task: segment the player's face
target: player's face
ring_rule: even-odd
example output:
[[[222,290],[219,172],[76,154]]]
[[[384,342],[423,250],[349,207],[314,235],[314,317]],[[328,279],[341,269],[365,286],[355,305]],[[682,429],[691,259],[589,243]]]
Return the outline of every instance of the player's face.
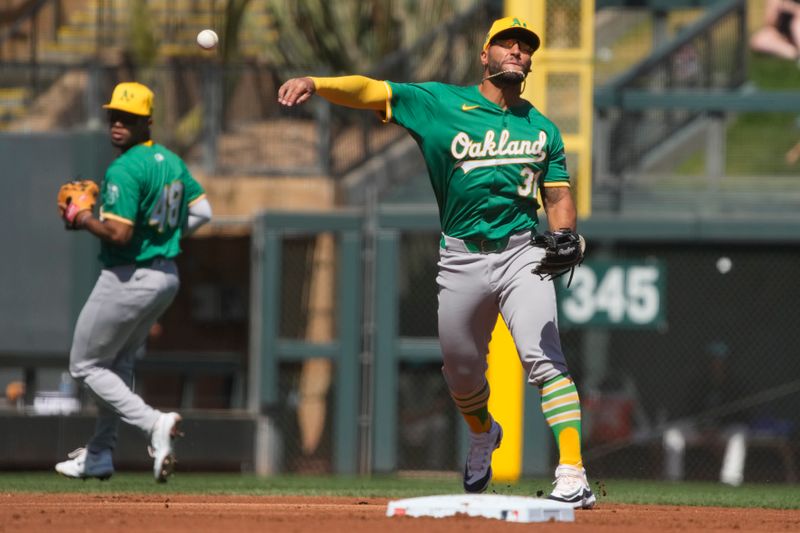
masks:
[[[109,110],[108,115],[111,143],[116,147],[124,150],[134,145],[144,141],[149,140],[149,117],[141,116],[117,110]]]
[[[521,83],[527,75],[531,68],[533,49],[531,45],[520,39],[511,37],[493,39],[485,53],[485,63],[486,75],[498,75],[492,78],[498,85],[513,85]]]

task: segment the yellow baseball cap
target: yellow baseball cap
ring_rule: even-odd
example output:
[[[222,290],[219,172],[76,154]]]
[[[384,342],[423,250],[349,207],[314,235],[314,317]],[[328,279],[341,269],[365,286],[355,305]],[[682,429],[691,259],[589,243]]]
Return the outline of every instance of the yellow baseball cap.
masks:
[[[119,84],[114,88],[110,103],[101,106],[106,109],[112,109],[143,116],[151,116],[154,94],[147,86],[136,82],[124,82]]]
[[[533,47],[534,51],[540,48],[541,40],[539,36],[529,28],[527,22],[517,17],[505,17],[495,21],[488,32],[483,47],[483,51],[488,48],[492,40],[501,33],[508,32],[509,36],[515,35],[524,40]]]

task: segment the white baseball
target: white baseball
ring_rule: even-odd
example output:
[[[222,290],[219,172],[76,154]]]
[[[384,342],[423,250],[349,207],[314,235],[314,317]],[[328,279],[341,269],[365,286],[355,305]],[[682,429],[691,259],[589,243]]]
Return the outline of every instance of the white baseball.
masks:
[[[196,39],[199,46],[205,49],[210,49],[214,48],[217,44],[219,39],[217,35],[213,30],[209,29],[205,29],[199,32]]]
[[[717,270],[723,275],[728,273],[732,268],[733,264],[731,259],[727,256],[723,256],[717,259],[716,266]]]

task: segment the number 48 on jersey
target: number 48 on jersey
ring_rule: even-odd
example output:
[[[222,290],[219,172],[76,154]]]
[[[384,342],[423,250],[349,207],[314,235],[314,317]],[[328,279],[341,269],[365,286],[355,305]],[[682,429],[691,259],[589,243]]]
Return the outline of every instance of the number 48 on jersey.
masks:
[[[176,181],[164,186],[158,201],[150,216],[149,225],[157,227],[159,233],[163,233],[166,229],[173,230],[181,223],[180,219],[184,187],[181,181]]]

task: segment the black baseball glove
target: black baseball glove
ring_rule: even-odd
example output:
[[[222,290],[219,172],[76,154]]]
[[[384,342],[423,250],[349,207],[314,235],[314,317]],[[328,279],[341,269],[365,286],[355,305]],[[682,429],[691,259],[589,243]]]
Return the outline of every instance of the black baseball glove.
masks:
[[[585,239],[568,228],[562,228],[554,232],[546,231],[542,234],[537,234],[532,237],[532,245],[545,248],[545,257],[533,268],[532,273],[539,275],[543,279],[552,280],[570,272],[570,279],[567,286],[571,283],[572,276],[575,267],[580,265],[583,261],[585,248]]]

